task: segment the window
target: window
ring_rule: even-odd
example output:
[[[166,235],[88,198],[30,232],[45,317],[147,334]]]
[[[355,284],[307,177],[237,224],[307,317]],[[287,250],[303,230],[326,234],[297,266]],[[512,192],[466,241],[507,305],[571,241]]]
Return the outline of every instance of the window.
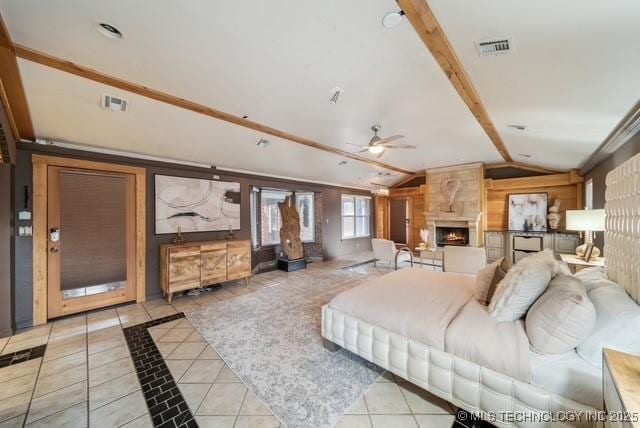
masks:
[[[301,231],[300,233],[302,242],[315,242],[315,227],[314,204],[314,194],[306,192],[295,192],[296,206],[300,219],[300,227]]]
[[[366,237],[370,236],[370,206],[371,198],[369,197],[346,195],[342,195],[342,239],[361,237]]]
[[[258,231],[260,226],[259,219],[257,212],[257,208],[259,201],[260,189],[256,187],[252,187],[251,192],[250,203],[251,225],[251,239],[254,250],[258,248],[260,244],[258,236]]]
[[[593,209],[593,181],[594,180],[590,179],[585,182],[585,208],[588,209]]]
[[[261,195],[261,245],[274,245],[280,243],[280,238],[279,233],[282,222],[281,221],[280,212],[277,204],[284,201],[287,196],[291,195],[291,192],[271,190],[262,190]]]

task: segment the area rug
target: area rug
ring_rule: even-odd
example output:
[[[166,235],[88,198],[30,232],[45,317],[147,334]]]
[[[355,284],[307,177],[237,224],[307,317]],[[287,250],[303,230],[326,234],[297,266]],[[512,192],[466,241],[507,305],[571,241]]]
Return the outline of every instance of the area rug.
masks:
[[[289,274],[279,285],[261,289],[250,294],[184,312],[200,333],[214,348],[231,368],[287,428],[331,428],[383,372],[380,368],[344,350],[333,353],[323,348],[320,334],[321,306],[330,300],[332,296],[367,279],[367,272],[362,268],[347,270],[328,270],[320,268]]]

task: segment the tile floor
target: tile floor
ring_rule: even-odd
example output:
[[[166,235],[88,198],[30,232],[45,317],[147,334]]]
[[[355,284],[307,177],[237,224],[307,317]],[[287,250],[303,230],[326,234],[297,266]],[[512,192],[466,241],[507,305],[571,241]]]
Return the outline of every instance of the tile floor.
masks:
[[[45,356],[0,368],[0,427],[149,427],[153,426],[123,332],[124,328],[177,313],[190,306],[206,305],[212,302],[236,298],[264,287],[286,286],[296,278],[278,270],[255,276],[248,287],[239,282],[231,282],[199,296],[180,296],[170,305],[159,299],[140,304],[131,304],[63,319],[19,333],[9,338],[0,339],[0,356],[47,343]],[[185,318],[148,328],[150,333],[199,426],[221,428],[280,427],[279,421],[225,364]],[[376,382],[337,424],[338,428],[383,427],[395,428],[410,427],[451,427],[454,410],[449,404],[426,392],[387,373]],[[347,263],[343,260],[323,264],[322,269],[342,267]],[[356,269],[374,269],[370,264]]]

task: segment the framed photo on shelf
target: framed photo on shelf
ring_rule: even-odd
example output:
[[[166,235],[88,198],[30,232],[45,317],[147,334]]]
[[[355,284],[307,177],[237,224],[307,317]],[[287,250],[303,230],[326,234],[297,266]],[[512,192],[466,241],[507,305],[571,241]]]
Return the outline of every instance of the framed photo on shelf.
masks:
[[[590,258],[591,258],[594,245],[593,243],[588,243],[586,247],[585,252],[584,258],[585,262],[589,262]]]

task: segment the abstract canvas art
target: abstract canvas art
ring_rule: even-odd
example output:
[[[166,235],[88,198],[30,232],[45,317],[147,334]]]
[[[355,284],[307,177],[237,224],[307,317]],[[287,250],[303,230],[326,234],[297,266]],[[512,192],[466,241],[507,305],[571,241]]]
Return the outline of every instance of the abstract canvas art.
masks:
[[[508,231],[533,232],[547,232],[547,213],[548,197],[547,193],[530,193],[528,194],[509,194],[508,227]]]
[[[229,182],[159,175],[155,175],[155,234],[177,233],[179,228],[182,233],[193,232],[233,230],[240,230],[240,184],[236,182]]]

